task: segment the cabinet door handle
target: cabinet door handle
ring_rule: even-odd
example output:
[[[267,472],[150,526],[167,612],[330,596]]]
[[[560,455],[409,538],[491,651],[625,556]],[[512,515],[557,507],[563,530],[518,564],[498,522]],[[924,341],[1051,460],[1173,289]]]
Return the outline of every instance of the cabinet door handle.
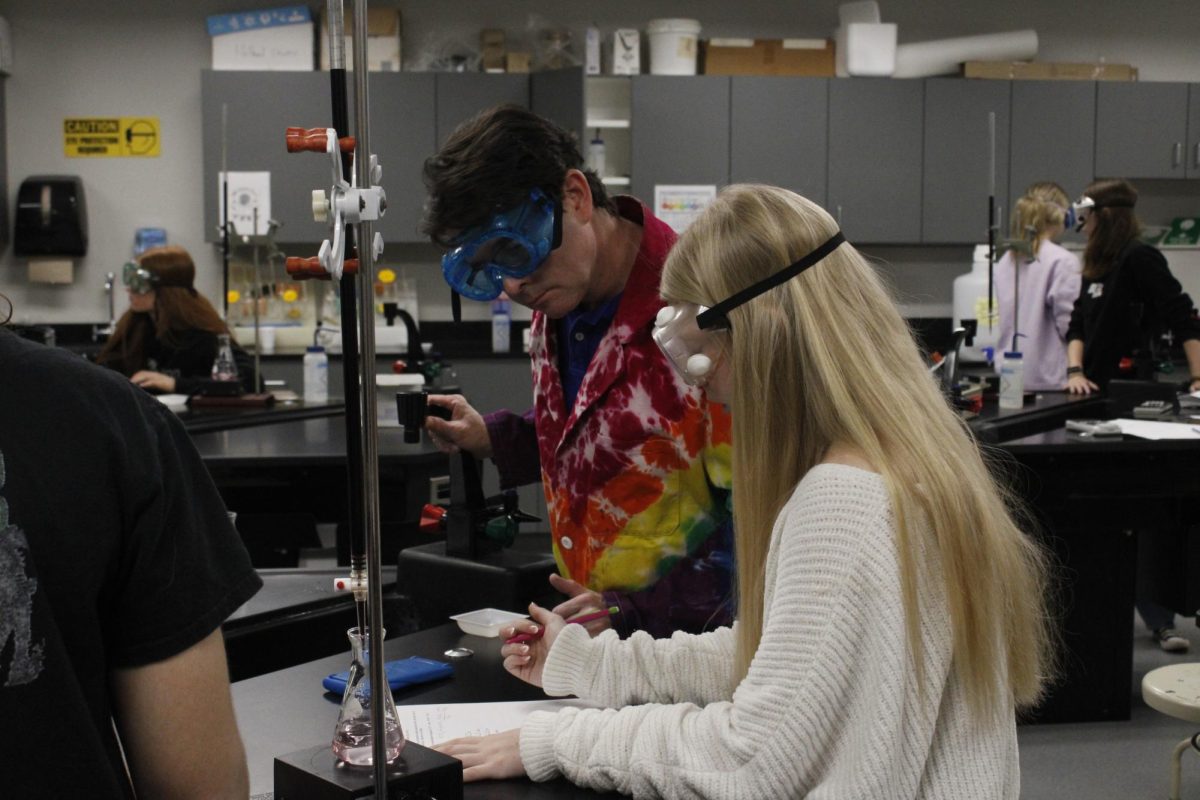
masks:
[[[1200,168],[1200,140],[1194,145],[1194,156],[1193,163],[1195,168]]]
[[[1173,148],[1172,167],[1177,168],[1182,165],[1183,153],[1183,146],[1181,142],[1176,142]]]
[[[839,228],[843,227],[842,226],[842,205],[838,204],[836,207],[836,218]],[[1197,148],[1200,149],[1200,146]]]

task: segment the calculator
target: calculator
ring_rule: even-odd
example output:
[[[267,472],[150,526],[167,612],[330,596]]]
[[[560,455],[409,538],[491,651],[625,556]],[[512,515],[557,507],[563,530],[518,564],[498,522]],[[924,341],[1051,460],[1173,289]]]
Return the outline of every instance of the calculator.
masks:
[[[1164,400],[1149,400],[1141,403],[1133,408],[1133,416],[1138,419],[1156,419],[1174,414],[1174,404]]]

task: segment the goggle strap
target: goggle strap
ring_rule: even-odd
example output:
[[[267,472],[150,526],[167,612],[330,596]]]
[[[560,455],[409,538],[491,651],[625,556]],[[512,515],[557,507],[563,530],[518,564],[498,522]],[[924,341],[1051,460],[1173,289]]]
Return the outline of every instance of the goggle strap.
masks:
[[[845,241],[843,233],[839,231],[824,243],[811,252],[782,270],[743,290],[699,314],[696,318],[697,326],[702,330],[724,328],[729,326],[726,314],[731,310],[800,274],[826,257]]]
[[[551,246],[552,251],[558,248],[562,242],[563,208],[561,198],[555,195],[553,202],[554,202],[554,211],[553,232]]]

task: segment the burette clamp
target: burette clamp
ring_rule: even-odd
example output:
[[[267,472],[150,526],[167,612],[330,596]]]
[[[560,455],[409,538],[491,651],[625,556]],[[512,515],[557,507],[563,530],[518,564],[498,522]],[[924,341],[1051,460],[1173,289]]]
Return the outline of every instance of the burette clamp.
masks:
[[[345,258],[345,225],[377,221],[385,214],[387,206],[386,193],[378,184],[382,178],[382,168],[376,155],[369,155],[369,187],[356,186],[356,170],[352,165],[350,181],[345,180],[342,169],[342,153],[351,153],[354,160],[358,158],[355,137],[337,137],[334,129],[288,127],[285,135],[288,152],[323,152],[329,157],[331,182],[329,190],[317,189],[312,191],[310,201],[314,220],[326,224],[331,234],[322,243],[315,259],[287,258],[286,267],[289,275],[300,280],[312,278],[340,280],[344,273],[357,271],[357,259],[351,269],[350,260]],[[377,232],[371,244],[373,257],[378,258],[383,252],[383,238]]]

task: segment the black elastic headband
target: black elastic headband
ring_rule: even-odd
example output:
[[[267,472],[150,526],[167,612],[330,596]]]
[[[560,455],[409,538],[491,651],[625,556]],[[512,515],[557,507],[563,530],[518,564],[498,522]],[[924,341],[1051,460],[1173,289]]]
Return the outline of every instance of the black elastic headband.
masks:
[[[697,315],[696,320],[697,326],[702,330],[730,328],[727,313],[738,306],[791,279],[822,260],[845,241],[844,235],[839,231],[819,247],[787,267],[752,285]]]

